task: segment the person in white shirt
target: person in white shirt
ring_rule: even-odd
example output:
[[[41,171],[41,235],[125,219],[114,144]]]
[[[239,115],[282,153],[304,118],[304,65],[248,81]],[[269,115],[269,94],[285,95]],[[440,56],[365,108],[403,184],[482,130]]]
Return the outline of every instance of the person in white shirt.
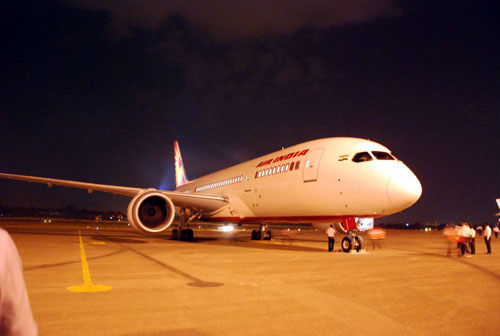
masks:
[[[32,313],[24,280],[21,260],[15,244],[7,232],[0,228],[0,335],[19,336],[30,336],[38,334],[38,329]]]
[[[334,244],[335,230],[333,227],[333,225],[330,225],[328,229],[327,227],[326,233],[328,237],[328,251],[331,252],[334,248]]]
[[[474,255],[475,253],[475,240],[476,232],[474,228],[472,226],[470,229],[470,234],[469,245],[471,254]]]
[[[492,230],[495,235],[495,238],[498,238],[498,234],[500,233],[499,223],[498,223],[495,225],[494,226]]]
[[[484,240],[485,238],[485,242],[487,249],[487,253],[485,254],[491,254],[491,229],[488,222],[487,224],[486,222],[484,232],[485,235]]]

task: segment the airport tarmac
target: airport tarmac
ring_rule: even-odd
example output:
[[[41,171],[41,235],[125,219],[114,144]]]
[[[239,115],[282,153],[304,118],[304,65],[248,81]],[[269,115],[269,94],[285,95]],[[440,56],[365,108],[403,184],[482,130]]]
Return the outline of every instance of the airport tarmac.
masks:
[[[476,244],[477,255],[469,257],[458,257],[454,248],[452,256],[446,256],[446,243],[440,232],[389,231],[381,249],[373,250],[367,241],[365,254],[327,253],[327,239],[322,232],[304,231],[290,239],[255,242],[249,241],[249,232],[240,232],[236,238],[221,232],[195,230],[196,242],[171,241],[165,236],[144,236],[130,228],[96,227],[84,223],[50,224],[1,221],[0,225],[9,231],[20,252],[32,307],[41,335],[345,335],[500,335],[500,239],[492,238],[492,254],[487,256],[483,237],[478,237]],[[339,248],[340,236],[335,247]]]

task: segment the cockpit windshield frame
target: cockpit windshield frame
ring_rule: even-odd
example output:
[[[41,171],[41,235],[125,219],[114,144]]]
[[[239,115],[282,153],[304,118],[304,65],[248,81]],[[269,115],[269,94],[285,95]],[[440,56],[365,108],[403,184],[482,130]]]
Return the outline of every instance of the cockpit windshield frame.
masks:
[[[372,155],[378,160],[396,160],[390,153],[381,151],[371,151]]]
[[[372,155],[368,152],[367,151],[365,152],[361,152],[357,153],[353,156],[352,161],[357,163],[364,162],[372,161],[373,159]]]

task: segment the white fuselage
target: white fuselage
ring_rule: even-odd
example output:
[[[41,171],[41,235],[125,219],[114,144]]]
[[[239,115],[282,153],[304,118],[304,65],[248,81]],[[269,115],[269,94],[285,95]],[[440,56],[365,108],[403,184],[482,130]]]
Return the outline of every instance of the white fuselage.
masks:
[[[211,213],[204,213],[203,217],[209,220],[239,222],[325,222],[338,221],[348,217],[381,217],[401,211],[409,207],[419,199],[422,189],[420,182],[406,165],[392,156],[387,148],[372,141],[355,138],[325,138],[296,145],[193,180],[179,187],[177,191],[197,194],[225,196],[228,200],[227,205]],[[382,158],[377,159],[375,153]]]

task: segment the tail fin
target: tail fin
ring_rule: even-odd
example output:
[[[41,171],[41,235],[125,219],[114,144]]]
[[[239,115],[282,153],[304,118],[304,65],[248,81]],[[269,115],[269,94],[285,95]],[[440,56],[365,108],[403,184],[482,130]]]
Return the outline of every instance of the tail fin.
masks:
[[[176,188],[177,188],[184,184],[188,182],[184,168],[183,162],[178,142],[179,141],[175,141],[174,144],[175,164],[175,168]]]
[[[500,210],[500,198],[497,198],[496,201],[499,208]]]

